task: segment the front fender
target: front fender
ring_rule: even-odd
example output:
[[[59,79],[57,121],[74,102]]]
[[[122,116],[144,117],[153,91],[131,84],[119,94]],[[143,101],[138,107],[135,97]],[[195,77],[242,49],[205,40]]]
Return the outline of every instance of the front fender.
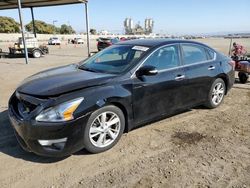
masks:
[[[89,88],[73,92],[73,93],[66,94],[58,98],[57,101],[63,101],[72,100],[73,98],[84,97],[83,101],[74,113],[74,115],[76,118],[90,114],[104,106],[109,105],[114,105],[120,108],[123,112],[126,119],[127,127],[126,125],[127,131],[131,129],[131,123],[133,118],[132,107],[132,86],[131,84],[119,85],[121,84],[117,85],[107,85]]]

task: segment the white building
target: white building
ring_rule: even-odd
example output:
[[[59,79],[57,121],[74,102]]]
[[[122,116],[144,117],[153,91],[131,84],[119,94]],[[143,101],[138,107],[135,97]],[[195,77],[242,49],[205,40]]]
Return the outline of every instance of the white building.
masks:
[[[124,22],[125,33],[127,34],[131,34],[134,28],[134,23],[132,19],[130,18],[126,18]]]
[[[102,30],[98,33],[100,33],[100,35],[108,35],[110,33],[106,30]]]
[[[145,18],[145,23],[144,27],[146,35],[147,34],[149,34],[153,32],[154,22],[152,18],[147,18],[146,20]]]

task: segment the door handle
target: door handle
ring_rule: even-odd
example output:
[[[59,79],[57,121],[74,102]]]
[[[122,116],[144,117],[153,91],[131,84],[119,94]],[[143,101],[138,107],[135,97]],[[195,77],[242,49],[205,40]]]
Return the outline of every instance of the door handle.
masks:
[[[215,68],[215,66],[212,66],[208,67],[208,70],[214,70]]]
[[[175,78],[176,81],[180,81],[184,79],[185,79],[185,75],[179,75],[176,77]]]

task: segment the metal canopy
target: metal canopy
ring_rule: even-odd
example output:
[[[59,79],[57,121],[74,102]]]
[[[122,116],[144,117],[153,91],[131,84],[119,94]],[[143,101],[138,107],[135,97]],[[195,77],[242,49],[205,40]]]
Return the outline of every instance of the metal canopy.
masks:
[[[34,18],[33,8],[36,7],[46,7],[50,6],[67,5],[71,4],[84,3],[85,5],[86,28],[87,38],[87,44],[88,56],[90,56],[90,46],[89,29],[88,10],[88,5],[87,7],[88,0],[3,0],[1,1],[0,2],[0,10],[11,9],[18,9],[22,36],[24,47],[25,52],[25,56],[26,64],[28,64],[28,53],[26,45],[24,30],[23,20],[22,15],[22,8],[30,8],[31,10],[33,26],[33,29],[35,37],[36,37],[36,33],[35,29]]]
[[[81,3],[86,3],[89,1],[87,0],[23,0],[21,1],[22,7],[22,8],[39,7],[51,6],[64,5],[74,4]],[[18,8],[18,5],[17,0],[4,0],[0,1],[0,10],[9,9],[13,9]]]

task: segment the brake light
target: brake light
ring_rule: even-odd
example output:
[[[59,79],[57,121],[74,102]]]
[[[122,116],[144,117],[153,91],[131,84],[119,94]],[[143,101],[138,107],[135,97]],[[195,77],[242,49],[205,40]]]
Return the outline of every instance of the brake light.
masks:
[[[109,46],[113,44],[111,42],[107,42],[107,43]]]
[[[234,71],[235,69],[235,65],[236,65],[235,61],[232,60],[227,63],[230,64],[232,67]]]

